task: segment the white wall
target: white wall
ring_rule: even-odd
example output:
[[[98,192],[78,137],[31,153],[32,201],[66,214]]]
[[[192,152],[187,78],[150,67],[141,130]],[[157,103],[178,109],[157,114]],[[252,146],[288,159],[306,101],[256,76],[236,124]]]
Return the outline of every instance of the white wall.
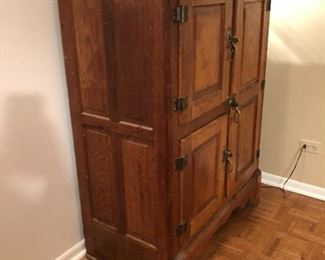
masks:
[[[53,259],[60,255],[82,239],[82,233],[74,156],[62,51],[59,24],[57,1],[53,0],[10,0],[6,1],[0,0],[0,145],[0,260],[42,260]]]
[[[322,143],[321,154],[314,154],[304,153],[293,179],[325,188],[325,156],[324,152],[325,136],[325,0],[296,0],[292,1],[272,0],[272,5],[267,69],[267,81],[263,119],[261,155],[261,169],[266,172],[282,176],[288,176],[298,152],[300,138],[318,141]]]

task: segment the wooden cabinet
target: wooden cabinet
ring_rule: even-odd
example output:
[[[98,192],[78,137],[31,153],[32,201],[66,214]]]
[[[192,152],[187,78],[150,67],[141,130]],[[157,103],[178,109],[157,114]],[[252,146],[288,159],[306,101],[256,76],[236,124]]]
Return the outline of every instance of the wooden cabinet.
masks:
[[[59,7],[75,148],[85,238],[88,257],[96,259],[200,259],[209,239],[228,218],[234,209],[245,206],[248,202],[257,203],[259,194],[260,172],[258,168],[259,144],[265,70],[269,13],[269,0],[75,0],[59,0]]]

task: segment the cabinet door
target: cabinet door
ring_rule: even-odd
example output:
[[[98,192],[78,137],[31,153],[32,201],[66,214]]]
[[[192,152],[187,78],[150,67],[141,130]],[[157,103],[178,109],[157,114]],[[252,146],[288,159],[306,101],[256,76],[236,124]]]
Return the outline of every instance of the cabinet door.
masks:
[[[220,105],[227,100],[229,88],[229,80],[230,62],[227,53],[227,31],[232,25],[232,0],[181,0],[180,4],[188,8],[188,21],[179,24],[179,83],[178,96],[186,99],[187,103],[187,108],[180,112],[180,124],[188,123],[196,119]]]
[[[232,160],[235,165],[230,175],[228,190],[230,194],[232,193],[248,180],[258,167],[258,161],[262,102],[262,87],[265,74],[265,68],[268,24],[269,12],[267,12],[267,0],[237,0],[235,11],[235,22],[234,34],[238,37],[237,50],[234,61],[232,75],[231,91],[238,101],[240,113],[239,121],[235,110],[231,111],[229,143],[230,147],[233,152],[233,156]]]
[[[225,196],[225,177],[223,158],[223,150],[226,146],[227,126],[227,117],[223,116],[200,129],[189,136],[181,140],[180,145],[180,150],[182,155],[187,157],[187,164],[181,172],[181,218],[180,223],[187,223],[186,232],[181,237],[181,244],[183,245],[191,239],[211,218],[221,205]]]

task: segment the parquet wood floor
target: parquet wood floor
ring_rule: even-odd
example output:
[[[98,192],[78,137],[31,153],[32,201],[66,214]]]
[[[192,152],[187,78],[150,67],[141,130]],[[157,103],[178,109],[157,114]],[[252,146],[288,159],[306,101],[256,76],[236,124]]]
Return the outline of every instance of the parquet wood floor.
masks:
[[[249,206],[239,211],[235,212],[227,224],[218,231],[210,243],[206,254],[201,260],[212,260],[216,259],[221,260],[227,259],[231,260],[252,259],[272,259],[295,260],[300,259],[321,260],[325,259],[325,202],[288,192],[284,195],[281,190],[271,188],[271,189],[262,188],[261,201],[257,207],[253,207]]]
[[[284,195],[281,190],[275,189],[266,189],[262,188],[261,201],[257,207],[248,206],[241,210],[235,212],[226,225],[219,230],[209,244],[206,255],[201,260],[258,260],[276,259],[285,260],[325,260],[325,202],[288,192]]]

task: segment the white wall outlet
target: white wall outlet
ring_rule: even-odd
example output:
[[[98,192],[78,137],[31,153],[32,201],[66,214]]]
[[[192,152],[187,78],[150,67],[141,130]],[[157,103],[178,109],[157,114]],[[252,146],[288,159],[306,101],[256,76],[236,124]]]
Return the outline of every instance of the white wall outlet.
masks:
[[[303,139],[301,139],[300,142],[300,147],[302,147],[305,143],[307,146],[305,150],[307,152],[319,154],[321,153],[321,142],[309,140]]]

